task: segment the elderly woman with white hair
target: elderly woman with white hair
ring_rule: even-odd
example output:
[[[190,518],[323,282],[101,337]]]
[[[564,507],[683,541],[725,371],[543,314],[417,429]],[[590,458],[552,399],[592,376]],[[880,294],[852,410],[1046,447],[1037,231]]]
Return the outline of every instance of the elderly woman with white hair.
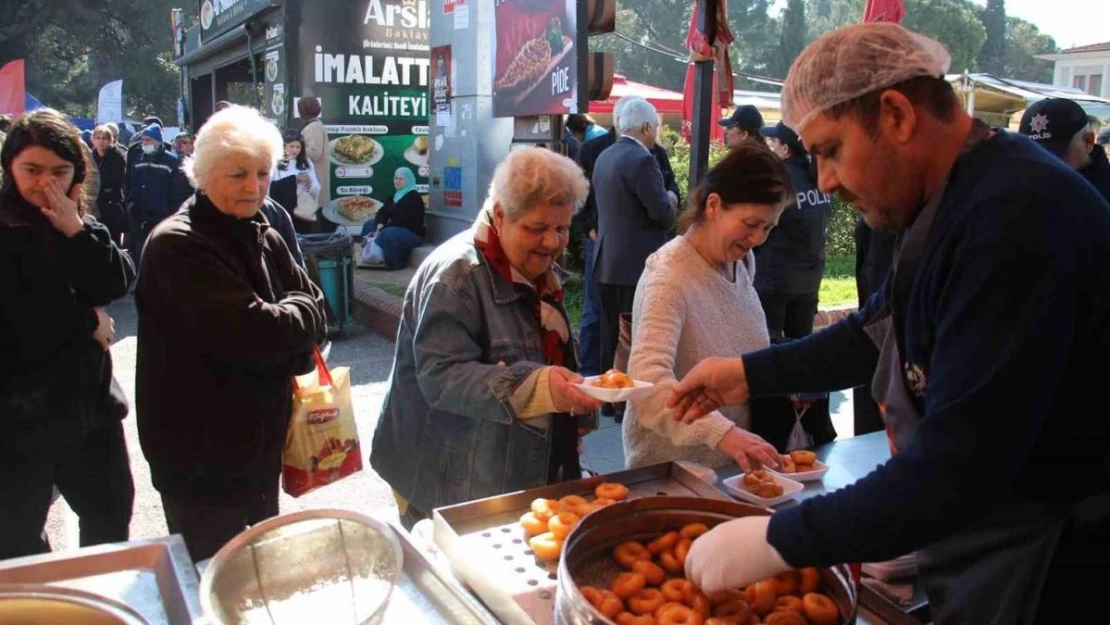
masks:
[[[169,531],[182,534],[194,560],[206,559],[247,526],[278,514],[278,480],[287,423],[291,412],[292,376],[313,370],[312,348],[324,337],[326,322],[322,293],[295,262],[288,247],[265,217],[271,172],[284,149],[279,131],[253,110],[234,105],[213,115],[197,134],[194,156],[185,161],[186,172],[197,191],[178,213],[163,221],[153,232],[142,257],[136,296],[139,326],[136,395],[140,441],[162,499]]]
[[[584,202],[589,185],[573,160],[539,148],[513,152],[495,171],[487,199],[473,227],[440,246],[421,266],[406,292],[388,395],[373,440],[370,464],[391,485],[400,507],[402,521],[408,528],[440,506],[582,477],[577,455],[578,425],[573,415],[594,411],[600,403],[573,386],[583,380],[577,373],[576,354],[563,301],[564,293],[555,263],[567,244],[573,211]]]

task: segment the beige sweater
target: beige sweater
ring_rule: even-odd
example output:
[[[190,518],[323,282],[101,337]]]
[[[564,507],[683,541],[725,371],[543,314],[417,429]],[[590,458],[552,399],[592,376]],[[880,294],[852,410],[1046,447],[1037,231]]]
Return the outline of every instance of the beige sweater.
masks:
[[[715,449],[725,434],[734,424],[745,429],[750,428],[750,416],[746,406],[726,408],[688,425],[675,422],[666,404],[672,385],[706,357],[735,357],[770,345],[765,317],[752,283],[755,267],[751,253],[735,267],[735,281],[730,281],[709,265],[683,236],[678,236],[649,257],[636,291],[633,310],[633,334],[628,373],[635,379],[655,384],[651,393],[629,403],[623,422],[623,437],[626,466],[632,468],[672,460],[689,460],[713,467],[729,464],[733,460]]]

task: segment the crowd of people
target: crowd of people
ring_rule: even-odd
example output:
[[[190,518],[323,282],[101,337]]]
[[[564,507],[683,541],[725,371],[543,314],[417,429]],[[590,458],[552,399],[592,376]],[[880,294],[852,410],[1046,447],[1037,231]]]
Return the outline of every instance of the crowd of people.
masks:
[[[789,72],[783,92],[783,123],[768,127],[755,107],[741,107],[721,121],[729,150],[682,202],[666,150],[658,142],[660,115],[647,100],[633,96],[617,101],[609,133],[585,117],[568,120],[576,159],[543,149],[515,150],[497,167],[473,227],[440,245],[417,270],[404,299],[388,393],[373,436],[369,463],[392,489],[408,528],[442,506],[582,477],[579,449],[589,415],[605,409],[620,421],[628,467],[688,459],[709,466],[778,467],[783,452],[835,439],[823,393],[869,385],[869,419],[856,418],[863,431],[886,429],[893,457],[857,484],[774,514],[723,522],[694,544],[685,571],[705,591],[741,587],[795,567],[890,559],[915,550],[938,623],[1045,622],[1062,607],[1098,599],[1072,591],[1088,582],[1110,543],[1108,428],[1087,405],[1110,368],[1110,167],[1099,127],[1075,102],[1054,98],[1030,106],[1016,135],[969,117],[944,77],[951,59],[941,45],[890,23],[835,30],[806,49]],[[134,489],[121,422],[130,407],[112,372],[113,321],[104,308],[133,289],[138,314],[136,407],[139,438],[171,532],[182,534],[193,560],[207,559],[243,528],[278,513],[278,480],[295,375],[309,372],[328,327],[323,295],[305,270],[295,233],[311,229],[328,197],[327,135],[316,98],[300,98],[301,131],[282,133],[253,109],[224,103],[195,133],[165,144],[160,121],[150,117],[125,149],[112,126],[98,127],[86,142],[62,114],[46,108],[0,126],[0,279],[5,284],[0,437],[0,559],[44,552],[43,525],[56,487],[80,516],[81,545],[127,540]],[[833,192],[859,211],[860,311],[813,334]],[[394,266],[424,237],[423,206],[410,168],[394,171],[394,193],[367,227]],[[574,340],[558,263],[574,229],[586,235],[586,299],[580,340]],[[607,406],[575,386],[618,362],[653,389],[624,407]]]

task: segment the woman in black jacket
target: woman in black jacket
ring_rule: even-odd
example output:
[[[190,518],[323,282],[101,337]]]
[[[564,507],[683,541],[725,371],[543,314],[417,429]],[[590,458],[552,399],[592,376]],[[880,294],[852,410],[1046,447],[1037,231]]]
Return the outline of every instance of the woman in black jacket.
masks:
[[[136,300],[139,316],[136,399],[140,442],[151,469],[152,484],[160,492],[170,533],[181,533],[194,561],[206,559],[247,526],[278,514],[278,485],[282,452],[292,408],[292,376],[313,370],[312,349],[327,331],[323,295],[294,260],[285,242],[264,216],[271,173],[283,149],[277,129],[252,109],[233,105],[213,115],[198,132],[193,158],[186,161],[186,172],[198,190],[182,209],[156,226],[142,257]]]
[[[3,181],[0,185],[0,280],[5,292],[0,304],[4,321],[0,329],[0,435],[0,559],[40,553],[49,550],[41,535],[55,484],[80,518],[80,545],[127,540],[134,493],[121,421],[128,409],[124,395],[113,379],[109,346],[114,336],[113,324],[103,307],[126,294],[135,274],[131,258],[114,243],[108,229],[87,214],[82,185],[89,168],[77,129],[60,113],[44,108],[17,119],[0,153]]]
[[[106,126],[99,126],[93,132],[93,161],[100,174],[99,194],[96,199],[100,220],[110,231],[114,243],[121,244],[124,235],[129,229],[129,219],[123,202],[126,171],[126,163],[124,155],[114,148],[111,130]]]
[[[365,223],[362,232],[363,237],[376,232],[374,241],[382,249],[385,259],[385,267],[390,270],[397,270],[406,266],[412,250],[423,244],[425,232],[424,228],[425,206],[421,196],[416,188],[414,173],[407,167],[401,167],[396,170],[394,178],[395,192],[377,213],[374,221]]]

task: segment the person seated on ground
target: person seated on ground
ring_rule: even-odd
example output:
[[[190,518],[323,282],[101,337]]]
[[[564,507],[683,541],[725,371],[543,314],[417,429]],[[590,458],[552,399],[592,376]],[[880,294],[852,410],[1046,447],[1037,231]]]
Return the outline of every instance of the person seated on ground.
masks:
[[[205,560],[246,527],[278,514],[278,485],[287,426],[292,409],[293,376],[314,370],[313,347],[325,338],[327,324],[323,294],[296,263],[286,242],[261,214],[272,202],[266,197],[272,170],[282,153],[282,137],[276,128],[253,109],[234,105],[213,115],[197,133],[194,156],[185,161],[185,169],[197,190],[180,211],[158,224],[142,257],[135,297],[138,319],[136,390],[139,439],[150,468],[153,485],[160,493],[169,532],[182,534],[192,560]]]
[[[370,464],[391,486],[399,505],[402,522],[408,529],[438,507],[580,477],[577,421],[572,415],[595,411],[601,403],[571,385],[581,383],[556,260],[567,246],[572,212],[585,201],[588,185],[579,167],[570,159],[543,148],[514,151],[495,170],[488,197],[472,228],[439,246],[417,271],[404,298],[390,385],[371,447]]]
[[[752,250],[765,242],[793,195],[787,170],[774,154],[752,141],[737,146],[708,173],[677,224],[681,233],[649,257],[634,298],[629,375],[655,385],[649,394],[630,400],[623,423],[623,440],[627,468],[688,459],[714,468],[734,461],[747,471],[753,464],[776,464],[776,449],[752,432],[748,405],[728,408],[690,425],[675,421],[666,405],[673,384],[707,356],[736,357],[769,346],[768,330],[753,282],[756,267]]]
[[[395,172],[394,180],[395,192],[378,211],[374,220],[365,223],[361,232],[363,237],[374,234],[374,241],[382,250],[384,257],[384,267],[389,270],[397,270],[405,267],[413,250],[423,244],[425,232],[424,220],[426,207],[421,196],[416,188],[414,173],[407,167],[400,167]]]
[[[0,351],[5,355],[0,370],[0,498],[0,560],[50,551],[41,535],[56,485],[80,520],[80,546],[128,540],[134,490],[122,422],[128,411],[126,396],[114,379],[110,347],[116,330],[104,307],[125,295],[136,275],[133,263],[104,226],[88,213],[94,198],[84,195],[84,181],[93,165],[86,157],[78,130],[60,112],[42,108],[16,119],[0,155],[0,250],[0,281],[6,292],[1,300]]]
[[[1080,105],[1071,100],[1063,98],[1048,98],[1032,104],[1022,116],[1019,128],[1019,133],[1028,136],[1074,169],[1097,189],[1105,199],[1110,200],[1110,164],[1103,146],[1096,144],[1097,132],[1092,129],[1090,119]]]

